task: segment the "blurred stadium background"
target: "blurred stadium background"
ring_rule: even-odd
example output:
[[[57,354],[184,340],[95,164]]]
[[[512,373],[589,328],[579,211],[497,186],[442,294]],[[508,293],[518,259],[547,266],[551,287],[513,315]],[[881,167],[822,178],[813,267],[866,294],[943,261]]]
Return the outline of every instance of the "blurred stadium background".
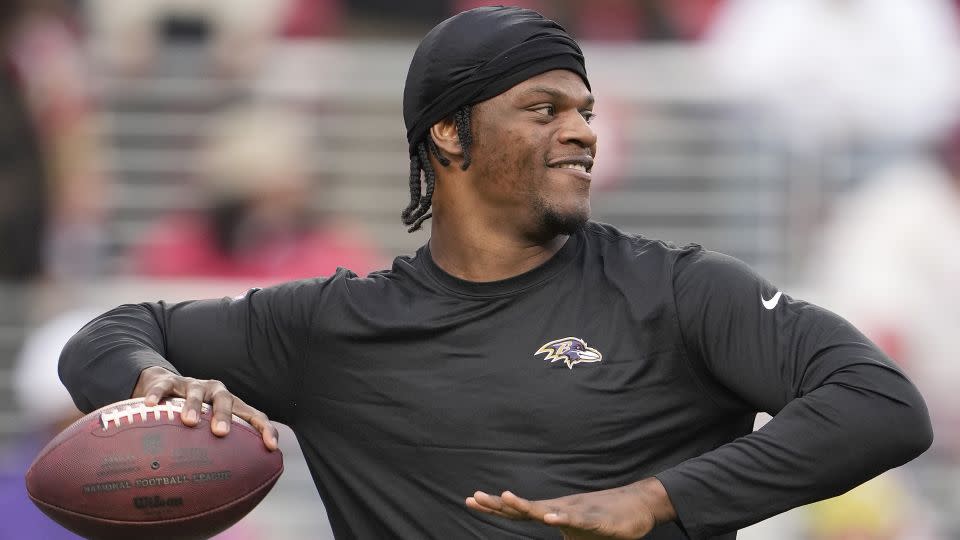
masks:
[[[484,2],[457,0],[402,2],[379,0],[6,0],[0,7],[0,306],[0,518],[0,538],[40,538],[21,487],[28,459],[72,411],[54,373],[59,346],[92,314],[123,302],[230,295],[288,278],[327,274],[339,264],[363,272],[387,265],[394,255],[410,253],[426,240],[427,232],[408,234],[398,218],[408,199],[406,144],[400,106],[404,76],[417,39],[446,16]],[[837,500],[799,509],[746,530],[741,538],[814,539],[960,539],[959,401],[953,388],[960,380],[955,332],[960,328],[960,148],[960,73],[957,4],[946,0],[593,0],[519,1],[563,23],[583,44],[594,90],[600,145],[594,185],[594,218],[646,236],[682,243],[693,242],[740,257],[793,296],[812,299],[849,317],[902,364],[927,395],[938,439],[927,456]],[[268,499],[225,538],[331,539],[323,509],[290,431],[282,439],[288,471]]]

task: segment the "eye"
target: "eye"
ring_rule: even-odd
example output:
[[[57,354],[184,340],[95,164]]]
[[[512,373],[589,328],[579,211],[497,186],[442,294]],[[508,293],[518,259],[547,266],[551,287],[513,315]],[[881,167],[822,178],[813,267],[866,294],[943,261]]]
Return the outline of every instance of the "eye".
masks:
[[[535,112],[542,115],[551,117],[555,115],[556,111],[554,106],[550,104],[544,104],[533,107],[529,109],[531,112]]]
[[[597,115],[592,111],[586,110],[588,111],[581,111],[581,114],[587,123],[589,124],[595,119]]]

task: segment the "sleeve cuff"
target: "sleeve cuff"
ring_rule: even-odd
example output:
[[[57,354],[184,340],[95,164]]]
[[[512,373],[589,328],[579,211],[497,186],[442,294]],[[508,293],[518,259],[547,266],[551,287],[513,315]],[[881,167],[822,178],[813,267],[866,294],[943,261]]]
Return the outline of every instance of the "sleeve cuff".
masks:
[[[682,475],[671,469],[655,475],[664,487],[673,505],[677,515],[676,524],[689,540],[702,540],[710,537],[704,532],[697,530],[694,510],[695,504],[687,494],[689,490],[685,491],[682,487],[684,481]]]

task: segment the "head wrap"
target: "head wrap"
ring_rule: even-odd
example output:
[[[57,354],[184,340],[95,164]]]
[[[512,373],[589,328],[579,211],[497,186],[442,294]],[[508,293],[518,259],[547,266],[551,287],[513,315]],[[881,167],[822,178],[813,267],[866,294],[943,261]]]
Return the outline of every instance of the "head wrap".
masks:
[[[577,73],[589,88],[582,51],[562,26],[534,11],[515,7],[482,7],[460,13],[440,23],[423,38],[413,57],[404,87],[403,110],[411,156],[433,125],[452,114],[461,107],[483,101],[500,94],[526,79],[554,69],[566,69]]]

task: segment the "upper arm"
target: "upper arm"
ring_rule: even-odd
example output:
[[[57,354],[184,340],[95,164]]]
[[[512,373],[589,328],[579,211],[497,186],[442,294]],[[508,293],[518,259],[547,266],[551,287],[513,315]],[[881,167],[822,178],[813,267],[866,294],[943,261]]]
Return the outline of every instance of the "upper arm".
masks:
[[[791,400],[801,396],[826,383],[851,384],[868,388],[873,384],[862,374],[875,369],[894,372],[902,377],[891,361],[859,331],[841,317],[815,305],[790,297],[758,275],[745,264],[731,257],[712,252],[697,251],[678,262],[674,277],[675,297],[680,325],[686,347],[695,362],[699,362],[721,385],[756,409],[775,414]]]
[[[221,380],[230,391],[271,417],[281,420],[291,416],[300,387],[301,376],[318,292],[322,286],[318,279],[289,283],[265,289],[253,289],[239,297],[186,302],[169,305],[162,303],[146,304],[163,332],[163,356],[183,375],[203,379]]]
[[[171,303],[159,302],[120,306],[93,320],[68,342],[61,355],[59,372],[79,408],[86,411],[128,397],[143,369],[150,366],[161,366],[189,377],[221,380],[230,391],[272,418],[289,423],[293,415],[307,348],[326,281],[318,279],[292,282],[265,289],[253,289],[241,297]]]
[[[736,259],[703,251],[687,251],[674,268],[674,289],[678,318],[691,365],[720,404],[738,408],[737,413],[762,410],[774,414],[774,418],[761,429],[686,460],[657,474],[669,494],[690,537],[708,537],[747,525],[797,506],[838,494],[882,472],[916,457],[930,445],[932,434],[926,407],[915,387],[874,345],[840,316],[783,294],[775,304],[772,299],[778,290]]]

